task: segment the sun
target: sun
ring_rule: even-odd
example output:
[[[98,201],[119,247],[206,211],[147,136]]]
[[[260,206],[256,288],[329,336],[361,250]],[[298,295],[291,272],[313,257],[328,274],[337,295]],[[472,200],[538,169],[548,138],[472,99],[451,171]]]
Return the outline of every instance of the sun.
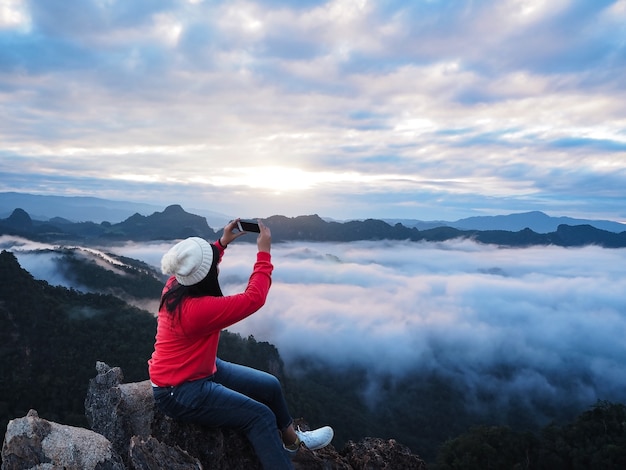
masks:
[[[311,171],[293,167],[273,165],[274,166],[242,167],[229,167],[220,169],[220,173],[209,176],[201,175],[194,176],[187,181],[198,184],[207,184],[220,187],[244,187],[271,192],[277,194],[301,192],[329,185],[344,184],[368,184],[385,177],[364,175],[354,172],[318,171]]]
[[[320,177],[317,173],[309,172],[296,168],[277,166],[272,166],[268,167],[258,167],[245,169],[244,179],[242,183],[254,188],[273,190],[277,192],[284,192],[301,191],[309,189],[316,185],[319,181]]]
[[[277,193],[283,193],[308,190],[332,178],[331,174],[327,172],[316,172],[306,171],[299,168],[280,166],[263,166],[259,167],[250,167],[224,168],[220,174],[211,178],[211,183],[220,186],[245,186],[256,189],[268,190]]]

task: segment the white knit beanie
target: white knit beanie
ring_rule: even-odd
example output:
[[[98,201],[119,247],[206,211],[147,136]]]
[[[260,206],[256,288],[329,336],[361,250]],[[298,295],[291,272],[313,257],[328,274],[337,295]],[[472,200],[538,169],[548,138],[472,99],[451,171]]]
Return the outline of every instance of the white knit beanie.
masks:
[[[186,286],[195,284],[203,280],[208,273],[212,265],[213,259],[213,250],[210,244],[202,238],[196,237],[190,237],[173,246],[162,258],[161,263],[161,269],[163,274],[174,275],[179,283]]]

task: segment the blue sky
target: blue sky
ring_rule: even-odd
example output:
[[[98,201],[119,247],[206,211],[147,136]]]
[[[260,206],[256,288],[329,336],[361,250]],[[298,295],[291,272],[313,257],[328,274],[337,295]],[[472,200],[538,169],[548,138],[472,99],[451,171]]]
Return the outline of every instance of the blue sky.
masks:
[[[89,0],[0,0],[0,191],[87,196],[204,208],[231,215],[254,216],[318,214],[339,219],[370,217],[456,220],[463,217],[540,210],[553,215],[626,221],[626,0],[378,1],[355,0],[317,1]]]

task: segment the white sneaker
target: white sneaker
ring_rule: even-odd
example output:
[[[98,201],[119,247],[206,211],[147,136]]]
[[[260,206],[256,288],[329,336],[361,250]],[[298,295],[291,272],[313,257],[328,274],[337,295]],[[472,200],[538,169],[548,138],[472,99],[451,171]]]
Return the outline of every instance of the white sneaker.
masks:
[[[331,443],[334,436],[334,432],[332,428],[328,426],[325,426],[318,429],[310,431],[301,431],[298,427],[296,433],[300,440],[308,449],[313,450],[321,449]]]

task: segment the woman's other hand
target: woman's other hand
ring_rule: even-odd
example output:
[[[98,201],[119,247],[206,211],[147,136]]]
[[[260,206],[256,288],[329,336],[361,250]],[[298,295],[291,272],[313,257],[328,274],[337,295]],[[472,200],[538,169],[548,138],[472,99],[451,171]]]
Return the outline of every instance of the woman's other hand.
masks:
[[[270,253],[271,249],[271,233],[270,228],[266,226],[259,220],[258,220],[260,232],[257,238],[257,243],[258,251]]]

